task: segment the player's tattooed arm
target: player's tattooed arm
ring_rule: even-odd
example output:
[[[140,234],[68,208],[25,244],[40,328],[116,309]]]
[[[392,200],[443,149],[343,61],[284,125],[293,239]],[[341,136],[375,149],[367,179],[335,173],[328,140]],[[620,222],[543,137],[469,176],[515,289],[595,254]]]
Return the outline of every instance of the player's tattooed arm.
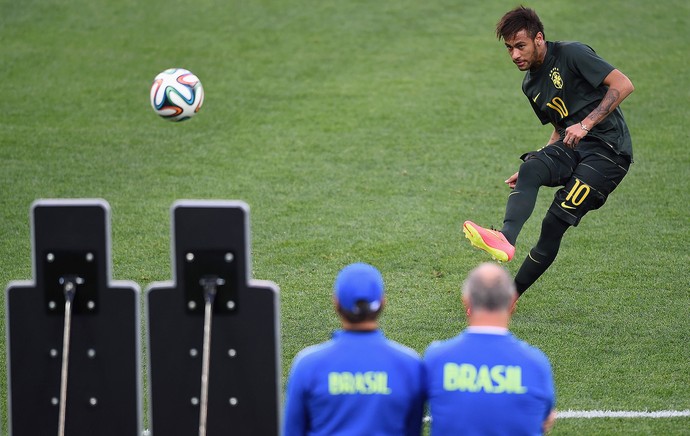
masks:
[[[609,88],[609,89],[600,103],[598,107],[593,110],[586,118],[586,119],[595,124],[599,122],[606,117],[610,113],[614,110],[620,97],[620,93],[618,90]]]
[[[582,122],[585,126],[589,129],[600,122],[616,109],[619,105],[634,89],[632,82],[623,73],[615,69],[601,82],[606,86],[608,86],[608,90],[601,102]]]

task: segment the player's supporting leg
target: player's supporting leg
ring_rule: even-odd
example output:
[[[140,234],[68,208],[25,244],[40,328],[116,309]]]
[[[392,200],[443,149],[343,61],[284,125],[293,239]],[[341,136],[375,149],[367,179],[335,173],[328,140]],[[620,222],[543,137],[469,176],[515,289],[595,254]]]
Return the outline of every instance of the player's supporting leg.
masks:
[[[601,144],[593,153],[585,154],[577,167],[572,171],[572,175],[556,193],[553,202],[542,223],[542,228],[539,239],[536,245],[530,252],[515,277],[516,286],[519,294],[524,293],[544,272],[554,260],[558,252],[563,235],[569,226],[577,226],[584,215],[593,210],[600,208],[605,202],[608,196],[618,185],[625,176],[630,165],[630,158],[615,154],[606,144]]]
[[[533,158],[527,160],[520,166],[519,173],[516,185],[514,189],[509,195],[507,202],[503,225],[501,232],[510,243],[515,246],[519,234],[524,224],[533,212],[536,202],[538,192],[540,187],[548,184],[550,177],[550,169],[539,159]]]
[[[537,244],[530,251],[517,273],[515,277],[515,283],[519,295],[521,295],[545,272],[555,259],[559,249],[563,235],[571,225],[557,217],[549,211],[542,222],[541,232]]]

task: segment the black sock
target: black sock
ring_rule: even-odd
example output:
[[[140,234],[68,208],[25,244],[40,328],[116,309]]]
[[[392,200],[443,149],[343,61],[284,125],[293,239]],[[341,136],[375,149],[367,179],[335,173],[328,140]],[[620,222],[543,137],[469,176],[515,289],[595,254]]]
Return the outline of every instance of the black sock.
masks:
[[[542,223],[542,227],[540,236],[536,246],[532,248],[515,276],[515,283],[519,295],[521,295],[543,274],[554,261],[559,250],[562,238],[569,225],[548,211]]]
[[[538,159],[533,158],[526,161],[520,166],[518,179],[515,187],[508,197],[503,225],[501,232],[512,245],[516,244],[517,238],[524,224],[530,216],[533,211],[536,201],[539,188],[545,184],[549,179],[550,173],[548,167]]]

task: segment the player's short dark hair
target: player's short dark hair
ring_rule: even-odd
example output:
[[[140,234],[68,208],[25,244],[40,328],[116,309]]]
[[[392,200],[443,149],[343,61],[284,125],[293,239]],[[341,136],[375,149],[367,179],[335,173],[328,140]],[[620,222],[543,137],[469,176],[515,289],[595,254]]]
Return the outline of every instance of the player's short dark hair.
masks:
[[[352,323],[359,323],[376,320],[380,314],[383,306],[379,306],[376,310],[371,310],[371,303],[365,300],[358,300],[356,303],[356,308],[352,311],[344,310],[339,304],[337,309],[339,314],[349,322]]]
[[[521,5],[506,13],[499,21],[496,26],[496,35],[499,40],[505,40],[513,38],[516,34],[522,30],[526,30],[531,39],[535,38],[540,31],[545,39],[544,27],[540,19],[537,14],[533,9],[527,8]]]

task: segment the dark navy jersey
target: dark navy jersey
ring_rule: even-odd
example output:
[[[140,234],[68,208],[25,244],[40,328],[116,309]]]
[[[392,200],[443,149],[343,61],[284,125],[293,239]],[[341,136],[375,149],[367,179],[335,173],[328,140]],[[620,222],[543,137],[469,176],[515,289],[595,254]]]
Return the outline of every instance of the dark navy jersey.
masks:
[[[550,363],[543,352],[516,338],[506,330],[482,327],[470,327],[459,335],[446,341],[431,343],[424,356],[428,400],[431,414],[431,436],[456,435],[537,435],[542,433],[542,425],[555,407],[555,391]]]
[[[288,379],[285,406],[283,436],[326,435],[366,436],[370,435],[387,436],[419,436],[421,429],[424,403],[423,388],[423,367],[419,355],[411,349],[386,338],[380,330],[365,332],[337,331],[330,341],[306,348],[296,356]]]
[[[601,102],[608,89],[602,82],[615,68],[596,54],[592,48],[579,42],[547,42],[547,50],[543,64],[535,71],[528,71],[523,80],[522,89],[537,116],[543,124],[553,123],[562,135],[564,129],[585,119]],[[629,131],[621,109],[618,107],[591,130],[586,136],[597,138],[607,144],[618,153],[632,157],[632,144]]]

